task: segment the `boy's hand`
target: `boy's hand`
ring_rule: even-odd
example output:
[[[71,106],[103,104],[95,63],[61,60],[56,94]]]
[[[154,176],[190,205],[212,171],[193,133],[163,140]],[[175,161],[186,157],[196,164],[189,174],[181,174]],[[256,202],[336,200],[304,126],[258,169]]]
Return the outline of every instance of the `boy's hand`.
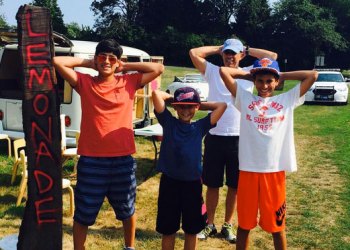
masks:
[[[280,72],[279,76],[279,80],[278,85],[283,84],[284,80],[285,82],[284,72]]]
[[[225,45],[220,45],[222,46],[219,46],[218,50],[217,50],[219,55],[222,56],[223,53],[222,50],[224,46]]]
[[[91,68],[97,71],[97,63],[95,59],[90,59],[89,65],[86,67]]]
[[[116,62],[119,64],[115,71],[116,73],[123,72],[124,71],[124,67],[125,63],[123,61],[119,60]]]

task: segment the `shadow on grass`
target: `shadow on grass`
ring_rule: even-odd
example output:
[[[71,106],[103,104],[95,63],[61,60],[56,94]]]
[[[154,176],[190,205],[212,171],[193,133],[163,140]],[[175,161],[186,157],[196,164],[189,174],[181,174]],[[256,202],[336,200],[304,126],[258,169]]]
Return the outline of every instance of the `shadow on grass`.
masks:
[[[155,165],[154,160],[147,158],[143,158],[135,157],[135,159],[137,163],[137,167],[136,174],[137,184],[140,185],[144,182],[156,175],[157,173]]]
[[[305,101],[304,104],[305,105],[313,106],[314,105],[329,106],[343,106],[347,105],[347,103],[331,102],[318,102],[314,101],[314,102]]]
[[[123,239],[124,235],[123,228],[122,226],[117,227],[113,226],[104,226],[106,227],[96,228],[89,227],[88,232],[89,235],[95,235],[106,240],[117,239],[115,240]],[[148,230],[136,228],[136,239],[139,241],[161,239],[161,235],[154,230]],[[69,234],[73,234],[72,227],[68,225],[62,225],[62,227],[63,231]]]
[[[6,195],[0,197],[0,204],[7,205],[12,203],[15,204],[17,199],[16,197],[10,194],[6,194]]]
[[[12,186],[11,183],[12,174],[8,173],[0,173],[0,187],[7,187]],[[13,186],[16,186],[14,185],[19,184],[20,178],[16,178],[14,183]]]
[[[16,202],[16,198],[12,196],[8,195],[4,196],[3,195],[0,199],[0,204],[3,204],[7,206],[8,207],[4,210],[0,212],[0,218],[4,218],[5,216],[9,219],[22,218],[24,213],[24,206],[19,206],[18,208],[15,204]],[[12,205],[8,206],[9,203],[14,205]]]

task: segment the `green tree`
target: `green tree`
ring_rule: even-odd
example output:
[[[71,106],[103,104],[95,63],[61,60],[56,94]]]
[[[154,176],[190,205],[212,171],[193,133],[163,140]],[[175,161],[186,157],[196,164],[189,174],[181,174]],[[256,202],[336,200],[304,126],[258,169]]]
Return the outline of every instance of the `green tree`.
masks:
[[[268,22],[271,16],[271,10],[268,4],[268,0],[241,0],[237,5],[235,17],[235,22],[232,23],[233,30],[238,37],[242,39],[251,46],[265,47],[267,45],[263,42],[267,40],[265,38],[271,34],[271,30],[269,29]]]
[[[326,60],[337,67],[349,69],[350,67],[349,56],[350,58],[350,0],[335,0],[331,1],[321,0],[312,0],[313,3],[317,5],[327,9],[329,14],[330,12],[336,19],[336,25],[335,30],[341,34],[345,38],[347,42],[345,44],[347,48],[345,49],[338,49],[332,48],[326,55]]]
[[[237,12],[237,8],[239,4],[240,0],[204,0],[202,1],[198,1],[199,10],[201,15],[198,20],[200,28],[200,33],[209,35],[213,35],[221,38],[225,38],[232,33],[232,28],[228,25],[235,19]]]
[[[156,33],[157,32],[163,32],[168,27],[172,27],[181,32],[188,32],[197,33],[203,30],[203,26],[200,26],[201,20],[200,5],[200,1],[194,0],[139,0],[139,11],[137,17],[137,23],[148,32]]]
[[[284,53],[286,58],[288,58],[288,65],[294,68],[313,68],[315,55],[320,53],[329,51],[332,48],[342,50],[346,49],[346,42],[343,36],[335,30],[337,22],[328,9],[312,4],[311,0],[282,0],[275,5],[275,6],[273,15],[269,25],[274,28],[272,36],[271,44],[276,47],[281,49]]]
[[[0,28],[4,29],[9,28],[9,25],[8,25],[4,16],[1,12],[0,14]],[[3,1],[1,0],[0,1],[0,6],[4,5],[3,4]]]
[[[9,27],[3,15],[0,15],[0,28],[5,29]]]
[[[175,64],[183,63],[187,65],[188,57],[188,50],[193,46],[199,44],[204,45],[206,41],[211,41],[214,39],[219,39],[221,43],[231,32],[229,22],[233,15],[235,9],[234,6],[238,0],[130,0],[94,0],[92,3],[92,9],[97,17],[95,26],[98,34],[102,37],[112,37],[117,39],[120,43],[125,44],[143,49],[151,53],[164,55],[167,59],[167,62],[171,62]]]
[[[124,33],[131,29],[135,28],[135,21],[138,10],[138,0],[94,0],[91,5],[91,7],[96,17],[96,21],[95,26],[98,33],[103,37],[113,37],[119,40],[124,40]]]
[[[57,3],[57,0],[33,0],[33,2],[31,4],[36,6],[45,7],[49,9],[51,14],[52,24],[53,30],[55,31],[66,35],[67,33],[67,29],[64,23],[63,19],[63,15],[61,10]]]
[[[81,32],[82,30],[78,23],[76,22],[72,22],[68,24],[67,25],[67,37],[71,39],[77,39],[81,36]]]
[[[96,41],[100,40],[95,31],[88,26],[84,26],[84,25],[79,26],[79,24],[75,22],[70,22],[72,23],[67,24],[67,37],[71,39],[79,40],[92,41]]]

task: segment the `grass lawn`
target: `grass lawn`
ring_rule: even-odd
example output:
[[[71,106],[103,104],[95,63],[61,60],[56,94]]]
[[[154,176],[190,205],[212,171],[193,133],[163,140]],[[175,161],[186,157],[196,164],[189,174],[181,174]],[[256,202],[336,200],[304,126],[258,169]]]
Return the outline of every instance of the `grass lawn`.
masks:
[[[298,172],[287,174],[287,233],[288,249],[350,249],[350,112],[350,105],[342,106],[304,105],[295,110],[295,137],[297,152]],[[136,249],[152,250],[160,248],[161,237],[155,230],[155,225],[159,179],[160,175],[154,171],[153,159],[154,155],[152,143],[148,138],[136,137],[137,152],[134,156],[138,162],[137,177],[138,181],[136,206],[138,219],[136,237]],[[0,238],[10,234],[18,233],[22,214],[24,210],[24,203],[19,207],[15,207],[16,199],[20,177],[19,173],[15,185],[10,185],[11,173],[13,160],[6,157],[6,144],[0,140]],[[115,220],[113,211],[106,201],[102,207],[95,224],[89,229],[87,241],[87,249],[121,249],[123,244],[122,224]],[[271,236],[258,227],[251,232],[250,249],[273,249]],[[63,227],[64,249],[72,249],[72,219],[67,216],[69,194],[64,193],[64,210]],[[193,69],[167,66],[162,78],[162,89],[172,82],[175,75],[181,76],[194,71]],[[198,249],[202,250],[225,249],[235,248],[218,237],[200,241]],[[226,188],[220,192],[220,199],[216,217],[216,223],[219,229],[224,217],[224,200]],[[183,249],[183,243],[184,233],[179,231],[175,249]],[[64,175],[68,175],[72,170],[73,163],[69,162],[64,169]],[[294,86],[296,82],[286,82],[284,91]],[[198,117],[203,116],[200,112]]]

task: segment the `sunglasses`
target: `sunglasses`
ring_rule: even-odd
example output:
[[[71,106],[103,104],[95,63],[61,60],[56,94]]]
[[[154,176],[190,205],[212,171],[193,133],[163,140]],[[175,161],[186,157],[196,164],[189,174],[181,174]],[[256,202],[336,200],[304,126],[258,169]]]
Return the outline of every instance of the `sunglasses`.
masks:
[[[116,56],[112,55],[103,54],[99,54],[97,57],[98,62],[101,63],[105,62],[108,58],[108,61],[112,64],[113,64],[117,63],[118,59]]]

